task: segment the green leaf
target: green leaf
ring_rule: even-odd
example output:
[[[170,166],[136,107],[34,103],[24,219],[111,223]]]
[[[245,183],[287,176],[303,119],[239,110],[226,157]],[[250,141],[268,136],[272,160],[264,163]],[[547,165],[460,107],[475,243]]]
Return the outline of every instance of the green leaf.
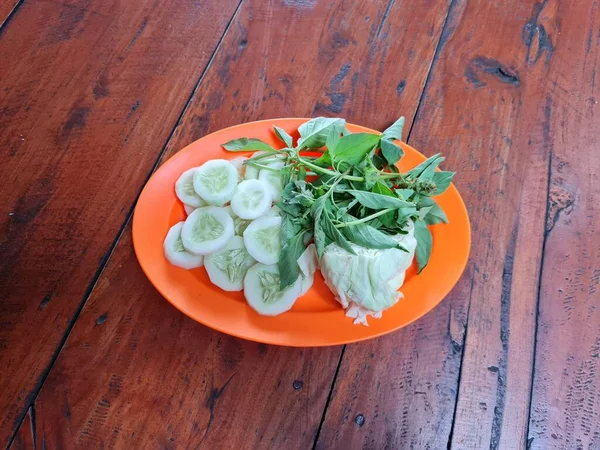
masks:
[[[412,206],[412,207],[399,208],[397,212],[397,216],[396,220],[399,225],[404,226],[408,220],[412,218],[417,216],[417,211],[416,207]]]
[[[396,195],[406,200],[410,198],[414,193],[414,190],[412,189],[396,189],[395,191]]]
[[[281,211],[294,217],[298,217],[300,216],[302,211],[302,207],[298,204],[288,204],[281,201],[282,202],[276,202],[275,204]]]
[[[401,159],[404,154],[402,148],[389,140],[385,139],[382,139],[381,144],[381,151],[383,156],[391,167],[394,165]]]
[[[325,144],[327,148],[327,153],[329,154],[330,158],[334,158],[336,153],[337,147],[341,139],[341,136],[339,130],[333,128],[327,137]]]
[[[339,142],[336,148],[334,162],[336,163],[343,162],[350,165],[354,165],[359,164],[364,157],[379,143],[380,136],[369,133],[355,133],[342,137]]]
[[[429,225],[441,223],[448,223],[448,219],[445,213],[437,203],[434,203],[431,207],[428,212],[425,216],[423,220]]]
[[[363,191],[357,190],[347,190],[346,192],[353,196],[364,206],[368,208],[377,210],[389,208],[398,208],[410,206],[414,206],[414,204],[400,199],[396,197]]]
[[[285,244],[281,250],[278,264],[280,276],[280,291],[295,283],[300,275],[300,269],[298,265],[298,261],[304,250],[303,240],[304,234],[303,230],[285,241]]]
[[[324,211],[320,218],[321,226],[324,231],[329,238],[339,246],[344,249],[349,253],[353,255],[357,255],[347,240],[342,234],[334,225],[327,211]]]
[[[397,197],[394,193],[388,186],[381,182],[376,182],[372,189],[372,192],[393,197]]]
[[[416,254],[418,269],[418,274],[428,265],[432,247],[432,235],[428,228],[426,223],[418,219],[415,223],[415,237],[417,241]]]
[[[324,146],[329,135],[336,129],[339,135],[345,127],[345,120],[340,118],[330,118],[318,117],[307,122],[301,125],[298,129],[301,138],[298,141],[298,150],[306,148],[320,148]]]
[[[405,122],[405,117],[401,117],[383,132],[382,139],[387,140],[395,140],[393,139],[402,140],[402,133]]]
[[[437,167],[441,161],[438,160],[443,159],[442,154],[436,154],[431,157],[406,173],[413,178],[419,178],[423,172],[429,167],[435,163],[434,172]]]
[[[287,214],[283,214],[282,221],[280,231],[280,238],[282,245],[290,241],[292,237],[301,232],[301,227],[293,217]]]
[[[226,150],[234,152],[239,151],[250,151],[255,150],[272,151],[276,151],[272,146],[264,142],[259,139],[251,138],[240,138],[229,141],[221,146]]]
[[[456,172],[444,171],[439,171],[434,173],[432,180],[436,185],[436,189],[432,195],[437,195],[441,194],[446,191],[450,184],[455,173]]]
[[[350,241],[365,248],[378,249],[401,248],[397,241],[380,231],[371,226],[364,224],[358,224],[342,228],[343,232]],[[345,222],[349,222],[356,219],[348,214],[341,219]]]
[[[293,148],[293,138],[286,131],[279,127],[275,126],[273,126],[274,130],[275,133],[278,138],[285,143],[287,148]]]

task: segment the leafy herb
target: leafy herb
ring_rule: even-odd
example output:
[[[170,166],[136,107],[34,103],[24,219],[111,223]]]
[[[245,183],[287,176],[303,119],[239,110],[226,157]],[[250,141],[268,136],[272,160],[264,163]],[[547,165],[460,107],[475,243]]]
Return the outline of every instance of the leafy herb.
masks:
[[[238,138],[221,145],[227,150],[230,151],[250,151],[255,150],[272,151],[276,151],[273,147],[259,139],[251,138]]]
[[[273,127],[274,131],[278,138],[284,142],[288,148],[292,148],[293,146],[293,138],[286,131],[279,127],[275,126]]]
[[[352,134],[346,128],[344,119],[319,117],[302,124],[298,129],[300,136],[295,148],[292,136],[279,127],[274,127],[275,135],[287,146],[279,151],[258,139],[238,139],[223,145],[230,151],[261,150],[265,151],[245,162],[261,170],[274,161],[284,161],[284,169],[271,169],[283,186],[281,202],[276,203],[282,214],[282,223],[278,241],[270,232],[260,236],[271,248],[280,243],[279,276],[265,272],[261,277],[267,301],[274,300],[280,291],[293,284],[299,276],[298,259],[304,251],[304,235],[312,231],[319,259],[329,244],[335,243],[350,253],[356,254],[352,244],[373,249],[403,248],[394,237],[407,233],[406,228],[409,221],[414,221],[417,248],[415,253],[419,272],[428,264],[432,246],[432,236],[427,226],[447,222],[448,218],[441,208],[431,197],[446,192],[455,173],[437,169],[444,158],[438,153],[406,173],[400,173],[396,165],[404,155],[403,148],[393,141],[401,140],[404,118],[400,118],[381,134],[360,133]]]
[[[281,251],[278,265],[280,276],[280,289],[283,285],[284,288],[293,284],[297,280],[300,275],[300,269],[298,265],[298,260],[304,251],[303,236],[304,238],[304,232],[303,230],[287,240]]]

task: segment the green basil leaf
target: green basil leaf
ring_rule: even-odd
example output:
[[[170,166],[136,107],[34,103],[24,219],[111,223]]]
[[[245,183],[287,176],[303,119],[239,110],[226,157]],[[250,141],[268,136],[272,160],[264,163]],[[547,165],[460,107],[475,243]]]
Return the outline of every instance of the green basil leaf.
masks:
[[[446,191],[450,184],[455,173],[456,172],[444,171],[439,171],[434,173],[432,180],[436,185],[436,189],[432,195],[437,195],[441,194]]]
[[[438,160],[443,159],[442,154],[436,154],[431,157],[406,173],[413,178],[419,178],[423,172],[429,167],[435,163],[434,172],[437,167],[441,161]]]
[[[292,136],[287,133],[286,131],[279,127],[275,126],[273,126],[274,130],[275,133],[278,138],[285,143],[287,148],[293,148],[293,140]]]
[[[341,133],[345,126],[345,120],[340,118],[330,118],[318,117],[300,125],[298,129],[301,138],[298,141],[298,150],[306,148],[322,148],[326,143],[327,138],[332,132],[332,130],[338,130],[338,133]]]
[[[372,189],[372,192],[393,197],[397,197],[396,196],[392,190],[386,185],[380,181],[376,183],[375,184]]]
[[[401,159],[404,154],[402,148],[389,140],[385,139],[382,139],[381,144],[381,153],[388,163],[389,166],[393,166]]]
[[[402,140],[402,133],[405,122],[405,117],[401,117],[383,132],[382,139],[387,140]]]
[[[303,240],[304,234],[304,229],[285,241],[285,245],[282,247],[278,264],[280,276],[280,289],[283,290],[295,283],[300,275],[300,269],[298,265],[298,261],[304,250]]]
[[[298,225],[296,220],[294,220],[293,216],[286,214],[282,215],[282,220],[280,230],[280,240],[282,245],[286,243],[292,239],[292,237],[301,232],[301,226]]]
[[[298,170],[298,178],[301,180],[306,180],[306,169],[302,165]]]
[[[355,165],[360,163],[363,159],[380,141],[380,136],[369,133],[355,133],[342,137],[339,142],[336,148],[334,162],[336,163],[343,162],[349,165]]]
[[[414,190],[412,189],[396,189],[395,192],[400,198],[407,200],[414,194]]]
[[[302,211],[302,207],[298,204],[287,204],[283,202],[278,202],[274,204],[281,210],[281,211],[294,217],[298,217],[301,215]]]
[[[338,129],[333,128],[327,137],[325,144],[327,148],[327,152],[330,158],[330,164],[336,153],[337,147],[341,139],[340,133]]]
[[[352,255],[357,255],[346,238],[342,234],[334,225],[329,216],[328,212],[324,211],[320,218],[321,226],[324,231],[329,238],[338,245]]]
[[[368,208],[377,210],[389,208],[399,208],[403,207],[414,206],[414,204],[400,199],[396,197],[363,191],[357,190],[347,190],[346,192],[353,196],[364,206]]]
[[[363,224],[359,224],[355,225],[352,225],[342,228],[344,234],[352,242],[365,248],[378,249],[401,248],[398,243],[393,238],[369,225]],[[355,220],[352,216],[347,215],[341,221],[348,222]]]
[[[272,151],[277,151],[272,146],[264,142],[259,139],[251,138],[240,138],[229,141],[221,146],[226,150],[234,152],[239,151],[251,151],[255,150]]]
[[[400,226],[404,226],[408,220],[412,218],[417,216],[417,211],[416,207],[412,206],[412,207],[399,208],[397,212],[397,216],[396,221]]]
[[[417,273],[419,273],[427,266],[431,254],[432,244],[432,235],[428,228],[426,223],[418,219],[415,223],[415,239],[417,240],[416,255],[418,269]]]
[[[441,223],[448,223],[448,219],[445,213],[437,203],[434,203],[431,207],[428,212],[425,216],[423,220],[429,225]]]

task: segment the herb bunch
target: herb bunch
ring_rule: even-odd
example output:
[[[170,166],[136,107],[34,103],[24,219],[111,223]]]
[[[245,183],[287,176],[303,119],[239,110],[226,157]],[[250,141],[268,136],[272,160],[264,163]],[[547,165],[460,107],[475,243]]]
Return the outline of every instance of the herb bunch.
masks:
[[[370,249],[382,249],[397,248],[406,251],[392,236],[406,233],[405,228],[409,220],[415,221],[416,257],[419,273],[427,266],[432,246],[432,236],[426,225],[448,222],[446,215],[432,197],[443,193],[450,185],[454,172],[436,170],[444,158],[439,154],[434,155],[408,172],[400,173],[396,165],[404,154],[402,148],[393,141],[401,139],[405,119],[401,117],[381,134],[361,133],[349,133],[344,119],[318,117],[303,124],[297,129],[300,136],[295,146],[293,137],[275,125],[274,133],[286,146],[279,150],[258,139],[248,138],[235,139],[222,145],[227,151],[263,151],[244,162],[249,166],[264,170],[276,170],[267,165],[273,161],[285,161],[285,166],[277,171],[284,187],[281,201],[276,204],[282,212],[282,221],[280,239],[282,246],[279,262],[281,290],[292,285],[301,273],[297,261],[305,249],[304,240],[306,233],[312,233],[320,259],[329,244],[335,243],[350,253],[355,254],[351,243]]]

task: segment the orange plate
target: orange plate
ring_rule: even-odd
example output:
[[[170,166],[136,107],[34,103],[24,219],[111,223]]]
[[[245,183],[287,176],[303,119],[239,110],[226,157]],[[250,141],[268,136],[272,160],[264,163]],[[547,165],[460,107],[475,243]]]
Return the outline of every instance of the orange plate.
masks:
[[[404,299],[384,313],[381,319],[368,318],[370,326],[354,325],[352,319],[347,317],[326,286],[320,273],[316,273],[314,285],[306,295],[298,300],[292,310],[275,317],[258,316],[246,303],[242,292],[227,293],[211,284],[204,268],[189,271],[170,265],[163,255],[163,241],[171,225],[186,219],[183,207],[175,195],[174,183],[183,171],[215,158],[231,158],[252,153],[228,153],[219,146],[232,139],[243,137],[259,138],[277,147],[282,146],[272,131],[272,125],[277,125],[296,137],[298,126],[309,119],[289,118],[247,123],[224,129],[204,137],[186,147],[163,164],[150,179],[140,196],[133,219],[133,239],[136,255],[145,274],[160,293],[179,310],[193,319],[216,330],[242,338],[272,344],[303,347],[335,345],[363,340],[382,335],[407,325],[430,311],[446,296],[459,279],[467,262],[471,239],[468,215],[464,204],[454,185],[436,199],[447,214],[450,223],[432,226],[433,246],[430,262],[420,275],[416,275],[414,267],[409,270],[403,287]],[[399,166],[404,172],[425,160],[424,156],[406,144],[402,144],[405,154]],[[377,132],[357,125],[347,125],[351,132]]]

